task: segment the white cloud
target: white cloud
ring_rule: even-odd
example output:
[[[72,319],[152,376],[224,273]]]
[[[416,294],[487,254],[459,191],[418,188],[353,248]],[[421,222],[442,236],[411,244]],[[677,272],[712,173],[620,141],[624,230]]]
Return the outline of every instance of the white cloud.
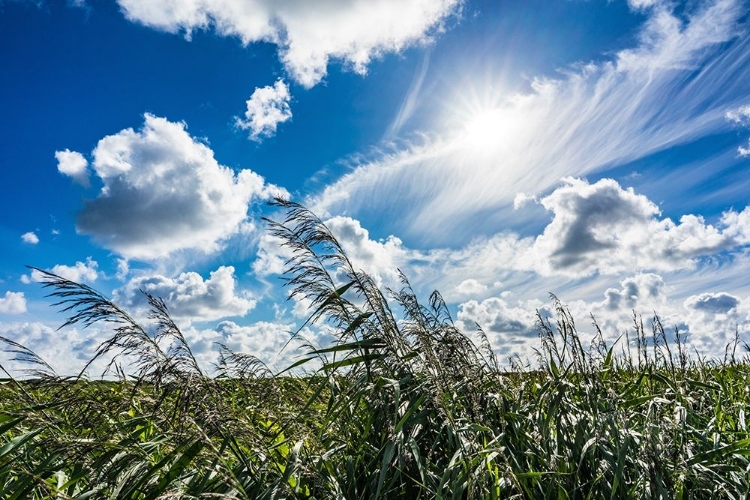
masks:
[[[555,215],[552,221],[534,243],[536,262],[531,265],[544,274],[560,272],[576,275],[589,275],[595,272],[612,273],[625,272],[630,269],[647,269],[670,270],[693,266],[692,259],[699,256],[714,253],[735,244],[731,238],[695,215],[684,215],[678,225],[667,219],[659,219],[660,209],[644,196],[635,193],[632,188],[624,189],[614,180],[605,178],[591,185],[584,180],[567,178],[564,185],[541,200],[541,204]]]
[[[249,203],[286,192],[264,182],[263,178],[250,170],[242,170],[236,174],[229,168],[221,165],[215,160],[212,149],[187,134],[185,124],[146,114],[143,128],[137,132],[129,128],[101,139],[93,152],[93,168],[104,184],[97,198],[86,203],[77,220],[77,232],[90,235],[95,242],[129,259],[142,260],[155,260],[183,250],[195,250],[206,253],[217,251],[225,240],[241,232],[245,226]]]
[[[485,292],[488,288],[487,286],[472,278],[462,281],[455,289],[459,294],[464,295],[476,295]]]
[[[724,213],[722,217],[722,222],[727,228],[725,232],[741,244],[750,244],[750,205],[740,212],[730,210]]]
[[[34,245],[38,244],[40,240],[39,239],[37,235],[33,232],[27,232],[22,235],[21,238],[24,243],[26,243]]]
[[[727,120],[744,127],[750,127],[750,105],[745,105],[727,112],[725,116]],[[742,157],[750,156],[750,140],[747,148],[740,146],[737,148],[738,154]]]
[[[188,39],[194,31],[213,28],[220,35],[238,37],[246,44],[262,41],[276,44],[279,48],[280,58],[289,74],[298,82],[306,87],[312,87],[326,75],[328,62],[332,59],[343,61],[357,73],[364,73],[371,60],[389,52],[399,52],[411,45],[425,42],[433,32],[440,30],[446,17],[458,10],[460,0],[358,0],[331,2],[312,2],[296,0],[281,2],[270,0],[227,0],[219,2],[209,2],[205,0],[171,0],[159,2],[148,0],[117,0],[128,19],[167,32],[184,32]]]
[[[740,340],[749,341],[750,327],[750,300],[744,300],[732,294],[724,292],[708,292],[693,296],[685,300],[681,316],[694,348],[699,352],[720,359],[724,356],[726,347],[734,342],[735,334],[739,332]],[[739,358],[743,355],[738,351]]]
[[[179,319],[194,321],[205,321],[237,316],[244,316],[255,307],[256,301],[249,293],[238,290],[233,266],[222,266],[210,273],[209,278],[204,280],[197,272],[184,272],[173,278],[157,275],[146,275],[133,278],[123,287],[114,292],[115,302],[126,307],[143,309],[146,305],[146,299],[138,290],[142,290],[165,300],[172,316]]]
[[[539,301],[518,301],[512,306],[506,298],[492,297],[481,301],[472,300],[459,304],[456,321],[456,325],[474,340],[478,340],[475,335],[477,325],[483,330],[500,362],[502,363],[511,356],[517,355],[524,359],[530,360],[534,359],[534,349],[540,347],[538,333],[536,327],[536,319],[537,309],[544,316],[549,315],[549,308]]]
[[[750,105],[747,105],[728,111],[725,116],[727,120],[739,125],[746,126],[750,126]]]
[[[542,304],[536,303],[528,304],[524,307],[511,307],[505,299],[497,297],[493,297],[481,301],[471,300],[460,305],[457,318],[464,322],[465,327],[469,330],[467,323],[478,323],[486,332],[501,333],[512,333],[527,337],[536,337],[535,322],[535,309]]]
[[[624,279],[621,283],[621,288],[609,288],[604,292],[605,298],[599,305],[598,309],[602,308],[609,311],[629,312],[637,308],[646,308],[656,312],[666,302],[666,286],[662,277],[652,273],[643,273]]]
[[[59,331],[49,326],[39,322],[25,322],[21,323],[0,324],[0,335],[19,343],[38,355],[46,362],[60,375],[66,376],[77,375],[94,353],[96,346],[106,338],[103,332],[94,328],[80,330],[73,328],[66,328]],[[15,376],[23,375],[23,370],[38,368],[37,366],[9,360],[16,355],[0,352],[0,363]],[[97,370],[103,370],[105,366],[101,363],[97,363],[92,372],[98,374]]]
[[[338,241],[351,261],[356,270],[362,270],[371,275],[379,285],[386,284],[391,286],[397,284],[399,279],[397,269],[413,258],[423,258],[424,256],[405,248],[400,240],[394,236],[389,236],[383,240],[377,241],[370,238],[369,231],[361,226],[357,220],[348,217],[339,216],[323,221]],[[286,261],[295,256],[290,248],[282,245],[282,241],[270,235],[263,235],[260,239],[257,256],[252,266],[254,272],[261,276],[267,276],[273,274],[281,274],[286,266]]]
[[[641,30],[638,44],[599,63],[580,64],[564,70],[556,77],[539,77],[532,80],[530,92],[514,94],[500,93],[489,103],[462,103],[472,81],[457,81],[457,95],[449,98],[452,108],[468,108],[444,120],[455,130],[393,152],[386,151],[355,162],[354,169],[305,202],[317,213],[331,215],[344,213],[368,223],[368,214],[377,213],[380,220],[389,220],[391,232],[432,245],[463,245],[480,231],[487,232],[520,216],[512,211],[517,193],[527,193],[516,201],[516,206],[548,190],[564,176],[581,176],[624,164],[729,128],[725,110],[736,108],[750,91],[750,37],[738,27],[746,11],[744,4],[733,0],[718,0],[699,4],[684,16],[661,7],[648,10],[648,19]],[[696,181],[683,174],[678,180],[682,186]]]
[[[57,167],[59,172],[72,178],[77,183],[87,188],[90,187],[88,166],[88,162],[82,154],[68,149],[55,152],[55,157],[59,163]]]
[[[99,277],[98,263],[90,257],[84,262],[77,261],[74,266],[60,265],[56,265],[48,271],[63,278],[79,283],[93,283]],[[31,277],[34,281],[40,282],[44,280],[43,274],[36,270],[32,270]]]
[[[628,4],[632,9],[637,10],[643,10],[660,4],[662,0],[628,0]]]
[[[697,352],[710,359],[723,359],[726,345],[734,340],[735,332],[739,332],[741,340],[747,341],[750,334],[750,301],[726,292],[712,292],[691,296],[682,302],[670,297],[670,291],[681,289],[676,283],[670,285],[659,275],[647,273],[633,275],[622,280],[619,287],[608,287],[603,294],[603,300],[575,300],[568,302],[564,296],[558,295],[573,317],[584,350],[588,348],[596,333],[590,318],[592,313],[609,348],[618,342],[615,353],[619,355],[626,346],[627,331],[632,344],[634,340],[633,311],[642,322],[650,340],[653,314],[658,314],[674,354],[676,327],[687,341],[687,352],[692,356]],[[539,349],[541,345],[536,327],[536,311],[555,322],[552,307],[536,299],[517,298],[512,294],[502,297],[493,297],[480,301],[472,300],[458,304],[457,325],[471,335],[475,322],[482,327],[502,361],[504,356],[517,354],[534,364],[536,357],[535,349]],[[606,280],[598,279],[592,284],[600,293]],[[577,287],[573,287],[572,292],[578,292]]]
[[[218,350],[217,343],[224,344],[234,352],[250,354],[262,360],[274,371],[279,371],[289,366],[295,361],[294,357],[299,354],[293,341],[284,352],[280,351],[286,345],[295,329],[293,324],[262,322],[242,326],[230,321],[222,321],[215,329],[201,330],[190,329],[185,333],[192,350],[203,366],[209,366],[216,363],[218,358]]]
[[[119,258],[121,259],[117,259],[117,267],[116,278],[121,281],[124,281],[130,271],[129,263],[130,262],[126,259]]]
[[[699,259],[727,250],[739,251],[750,239],[750,208],[742,212],[726,212],[717,226],[710,225],[700,216],[689,214],[682,216],[678,223],[661,216],[659,208],[645,196],[635,193],[632,188],[624,189],[613,179],[603,179],[591,184],[582,179],[570,179],[538,202],[552,214],[552,219],[539,235],[522,237],[511,232],[504,232],[485,238],[479,238],[456,250],[437,249],[423,255],[424,260],[441,264],[441,280],[451,279],[446,290],[452,289],[469,277],[492,277],[490,281],[500,279],[506,284],[510,273],[514,280],[522,280],[522,273],[551,277],[586,278],[597,274],[612,275],[635,271],[672,271],[696,269]],[[403,249],[406,253],[414,251]]]
[[[726,314],[739,306],[740,300],[736,297],[730,294],[721,292],[723,293],[705,293],[695,296],[689,297],[684,303],[685,309],[714,314]]]
[[[440,247],[424,250],[411,249],[393,235],[376,242],[358,220],[338,215],[325,221],[357,269],[362,269],[372,276],[378,284],[398,288],[397,268],[403,270],[415,285],[437,288],[452,302],[462,301],[472,294],[480,295],[491,288],[521,286],[541,294],[567,287],[568,279],[589,279],[595,276],[615,276],[625,273],[640,273],[640,281],[622,285],[624,291],[610,291],[610,302],[628,303],[633,286],[645,291],[656,285],[646,283],[649,272],[697,272],[711,259],[725,251],[738,257],[750,240],[750,207],[741,212],[727,211],[716,225],[709,224],[700,215],[684,214],[677,223],[662,217],[659,208],[651,200],[629,188],[623,188],[613,179],[602,179],[592,184],[584,180],[568,178],[562,185],[538,201],[553,217],[540,233],[523,237],[508,231],[482,238],[478,237],[466,245],[455,248]],[[253,270],[260,275],[280,274],[292,253],[270,237],[262,237]]]
[[[285,269],[287,261],[295,255],[289,247],[283,245],[283,241],[273,236],[270,233],[266,232],[260,236],[256,258],[252,265],[252,269],[255,274],[262,277],[276,274],[281,275]]]
[[[401,267],[416,255],[407,250],[400,239],[392,235],[383,240],[377,241],[370,239],[369,231],[361,226],[360,222],[349,217],[337,216],[325,221],[326,225],[339,242],[357,270],[363,270],[372,276],[378,285],[397,286],[399,278],[397,268]]]
[[[20,314],[26,312],[26,300],[23,292],[16,292],[6,291],[5,296],[0,298],[0,313],[7,314]]]
[[[245,114],[245,120],[238,118],[235,123],[241,128],[250,131],[250,139],[256,141],[273,136],[276,132],[278,124],[288,121],[293,117],[289,104],[291,97],[288,86],[280,79],[274,85],[255,89],[247,103],[247,110]]]

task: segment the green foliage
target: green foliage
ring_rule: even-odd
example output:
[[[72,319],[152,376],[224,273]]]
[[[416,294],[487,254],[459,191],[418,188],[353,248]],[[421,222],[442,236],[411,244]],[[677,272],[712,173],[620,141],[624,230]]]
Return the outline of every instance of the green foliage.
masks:
[[[539,316],[539,368],[500,369],[485,333],[478,329],[476,342],[457,329],[437,291],[422,305],[404,276],[401,291],[380,290],[368,275],[355,269],[327,227],[304,207],[278,200],[287,218],[269,222],[271,232],[293,251],[285,279],[291,295],[309,299],[312,305],[309,322],[331,326],[338,335],[332,346],[306,346],[304,357],[291,369],[275,375],[257,358],[222,347],[216,377],[203,373],[163,300],[147,295],[155,327],[151,332],[93,289],[45,272],[45,284],[69,317],[65,324],[110,323],[113,334],[97,349],[96,358],[106,358],[118,381],[61,378],[33,353],[10,339],[2,339],[8,352],[30,365],[32,377],[21,381],[10,376],[0,384],[0,497],[9,499],[324,498],[488,498],[746,498],[750,487],[750,435],[746,426],[750,364],[736,358],[737,339],[722,362],[692,361],[678,332],[673,346],[657,317],[649,334],[635,316],[633,354],[628,339],[609,347],[599,331],[590,347],[584,347],[572,316],[554,296],[555,323]]]

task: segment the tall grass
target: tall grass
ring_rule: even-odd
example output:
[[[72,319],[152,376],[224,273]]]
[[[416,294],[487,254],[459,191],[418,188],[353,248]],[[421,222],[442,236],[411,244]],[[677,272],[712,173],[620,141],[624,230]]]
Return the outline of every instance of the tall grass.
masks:
[[[404,276],[400,290],[381,290],[368,275],[356,269],[330,231],[315,215],[297,204],[278,200],[284,219],[268,221],[270,231],[292,251],[284,280],[291,296],[307,298],[312,304],[309,321],[332,329],[337,336],[330,346],[307,345],[299,362],[274,375],[258,358],[222,347],[216,373],[203,372],[163,300],[147,295],[153,327],[141,326],[110,300],[88,287],[42,271],[45,286],[68,318],[64,325],[108,324],[113,335],[98,348],[93,359],[104,359],[117,380],[88,381],[83,374],[72,378],[58,377],[46,362],[11,339],[0,339],[10,354],[29,364],[31,378],[15,379],[10,373],[0,389],[0,495],[4,498],[349,498],[746,498],[750,485],[750,437],[746,423],[750,369],[746,358],[737,356],[738,337],[721,362],[691,358],[679,331],[673,343],[657,317],[647,329],[640,317],[620,345],[607,345],[594,320],[595,341],[585,346],[570,312],[553,296],[556,320],[538,317],[539,366],[502,369],[485,334],[479,328],[474,342],[454,325],[445,302],[436,291],[422,304]]]

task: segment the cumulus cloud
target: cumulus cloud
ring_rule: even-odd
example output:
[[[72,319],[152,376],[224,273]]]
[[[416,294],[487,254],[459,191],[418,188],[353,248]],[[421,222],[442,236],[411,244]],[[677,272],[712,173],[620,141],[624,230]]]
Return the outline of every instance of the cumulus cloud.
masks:
[[[78,261],[72,266],[58,264],[48,271],[69,280],[80,283],[93,283],[99,276],[98,263],[90,257],[84,262]],[[38,282],[43,281],[43,274],[36,270],[32,270],[31,275],[31,279]]]
[[[722,217],[722,223],[727,227],[726,232],[740,244],[750,244],[750,205],[740,212],[730,210],[724,213]]]
[[[746,105],[729,111],[725,114],[726,119],[736,124],[746,126],[750,125],[750,105]]]
[[[736,297],[730,294],[721,292],[723,293],[705,293],[698,295],[689,297],[684,303],[684,307],[689,310],[692,310],[714,314],[725,314],[736,308],[740,304],[740,300]]]
[[[82,330],[67,328],[59,331],[40,322],[19,322],[21,323],[0,324],[0,336],[11,339],[26,347],[39,356],[53,368],[59,375],[66,376],[77,375],[89,359],[93,356],[96,346],[106,338],[103,332],[94,328],[89,328]],[[24,376],[24,370],[39,368],[37,366],[11,360],[17,355],[9,353],[0,352],[0,363],[15,376]],[[98,370],[104,371],[104,363],[97,363],[92,369],[94,374]]]
[[[459,285],[455,288],[458,293],[462,295],[474,295],[479,294],[484,292],[488,289],[487,285],[481,283],[475,279],[471,278],[462,281]]]
[[[146,113],[144,127],[139,132],[129,128],[101,139],[93,152],[92,167],[104,185],[96,198],[86,202],[77,219],[78,233],[91,235],[95,242],[129,259],[149,261],[165,257],[178,251],[191,250],[208,253],[219,250],[225,240],[242,231],[246,224],[249,203],[286,192],[264,182],[263,178],[250,170],[242,170],[236,174],[229,168],[219,164],[208,146],[189,135],[184,122],[172,122]]]
[[[430,250],[430,260],[444,263],[441,275],[461,277],[451,286],[454,287],[468,276],[492,276],[505,282],[503,274],[524,272],[548,277],[563,276],[582,278],[598,274],[611,275],[633,271],[671,271],[695,269],[700,259],[727,250],[740,251],[750,239],[750,208],[739,213],[731,211],[724,214],[717,225],[708,224],[700,215],[685,214],[676,223],[668,218],[662,218],[660,210],[651,200],[629,188],[623,188],[613,179],[603,179],[591,184],[584,180],[567,178],[563,184],[538,201],[553,216],[539,235],[523,237],[511,232],[502,232],[486,238],[478,238],[461,248],[454,250]]]
[[[148,304],[140,290],[161,298],[166,302],[171,314],[174,318],[196,321],[205,321],[237,316],[244,316],[256,306],[256,300],[247,292],[238,290],[233,266],[222,266],[210,273],[209,278],[204,280],[197,272],[184,272],[173,278],[157,275],[138,276],[132,279],[123,287],[115,291],[114,296],[116,302],[126,307],[142,309]]]
[[[664,304],[666,297],[665,290],[666,286],[662,277],[653,273],[644,273],[624,279],[621,283],[621,288],[610,288],[605,291],[605,299],[600,305],[605,309],[611,311],[624,311],[628,312],[640,307],[644,306],[652,310],[658,310],[660,305]]]
[[[299,354],[291,344],[282,354],[282,348],[290,341],[291,335],[295,330],[294,324],[266,322],[263,321],[243,326],[231,321],[223,321],[213,329],[200,330],[192,329],[186,331],[186,337],[191,346],[191,349],[203,366],[210,366],[216,363],[218,359],[218,342],[224,345],[234,352],[251,354],[262,360],[272,371],[279,371],[294,363],[294,356]]]
[[[533,78],[529,92],[499,95],[472,116],[446,116],[446,124],[454,123],[454,131],[426,138],[395,151],[385,151],[354,160],[353,169],[306,202],[319,214],[345,214],[368,222],[368,214],[376,213],[391,223],[390,231],[433,245],[462,244],[474,237],[479,230],[488,232],[521,216],[513,208],[552,188],[564,176],[580,177],[627,163],[729,129],[725,111],[739,107],[750,91],[750,36],[739,28],[746,11],[744,3],[732,0],[717,0],[698,4],[683,14],[670,11],[666,2],[648,12],[636,44],[597,63],[578,64],[561,71],[559,75]],[[680,187],[696,182],[690,175],[680,175]],[[460,95],[452,105],[461,107]]]
[[[682,314],[686,329],[693,345],[700,353],[720,359],[727,352],[731,354],[726,348],[733,345],[736,333],[746,342],[750,333],[750,302],[727,292],[708,292],[688,297],[684,302]]]
[[[400,239],[392,235],[382,240],[377,241],[370,238],[369,231],[361,226],[359,221],[349,217],[337,216],[325,221],[325,225],[329,228],[353,263],[357,270],[361,269],[371,275],[379,285],[386,283],[390,286],[395,286],[399,279],[397,268],[401,267],[416,255],[404,247]]]
[[[456,325],[474,340],[479,341],[475,334],[477,326],[481,328],[501,362],[512,356],[518,356],[530,361],[534,356],[534,349],[540,348],[537,327],[537,310],[542,317],[548,317],[550,313],[549,307],[537,300],[528,300],[522,301],[517,299],[512,304],[509,298],[497,297],[491,297],[481,301],[472,300],[459,304]]]
[[[486,332],[503,333],[512,333],[528,337],[536,337],[536,331],[534,327],[536,316],[534,305],[530,307],[511,307],[504,298],[493,297],[480,301],[473,300],[463,303],[459,306],[458,319],[465,322],[478,323]]]
[[[414,258],[425,258],[424,254],[406,249],[400,239],[392,235],[382,240],[373,240],[368,230],[362,227],[359,221],[348,217],[338,216],[323,221],[338,241],[351,261],[356,270],[363,270],[372,276],[378,284],[395,285],[399,280],[397,268],[402,266]],[[270,235],[264,235],[260,238],[257,257],[252,266],[255,273],[261,276],[265,276],[282,273],[286,262],[294,255],[290,248],[282,245],[282,241]]]
[[[287,260],[291,259],[294,255],[293,251],[288,247],[283,245],[283,241],[266,232],[261,235],[258,242],[258,247],[256,257],[252,265],[252,269],[255,274],[262,277],[276,274],[277,275],[283,274]]]
[[[58,162],[58,171],[63,174],[72,178],[77,183],[87,188],[90,186],[88,166],[88,162],[82,154],[68,149],[61,151],[55,151],[55,157]]]
[[[355,271],[363,271],[370,275],[378,286],[397,289],[401,286],[398,269],[414,263],[417,260],[430,260],[429,254],[407,249],[398,238],[392,236],[379,240],[372,240],[368,230],[362,227],[359,221],[347,217],[337,216],[323,222],[326,225],[342,247],[353,266]],[[252,265],[253,273],[262,278],[272,275],[281,275],[286,267],[287,261],[294,257],[294,252],[288,247],[283,245],[283,241],[265,233],[259,240],[256,258]],[[295,296],[291,315],[297,318],[304,318],[310,313],[310,301],[301,296]],[[330,270],[335,274],[336,270]]]
[[[431,34],[441,29],[444,20],[458,9],[461,0],[394,0],[330,2],[309,2],[303,1],[279,2],[272,0],[230,0],[219,2],[208,2],[204,0],[171,0],[164,2],[153,2],[149,0],[117,0],[126,18],[153,28],[173,33],[182,32],[189,38],[194,31],[213,28],[219,35],[239,37],[244,45],[260,41],[272,43],[279,47],[279,56],[289,74],[304,87],[312,87],[326,75],[328,62],[332,59],[343,61],[357,73],[365,73],[371,60],[389,52],[398,52],[411,45],[426,42]]]
[[[27,232],[22,235],[21,238],[24,243],[35,245],[39,243],[39,239],[37,235],[33,232]]]
[[[636,272],[642,277],[623,284],[623,290],[609,290],[609,305],[628,304],[633,296],[659,287],[653,272],[695,271],[703,260],[724,252],[741,253],[750,240],[750,207],[741,212],[727,211],[714,226],[698,215],[685,214],[676,222],[662,216],[657,205],[631,188],[624,188],[613,179],[602,179],[594,183],[579,179],[568,178],[554,190],[537,201],[553,217],[540,233],[524,236],[508,231],[477,238],[458,248],[439,247],[426,250],[410,248],[394,236],[375,241],[358,220],[338,215],[325,221],[355,265],[372,275],[379,285],[398,287],[397,269],[402,269],[414,283],[428,283],[442,291],[450,301],[461,301],[471,294],[481,294],[500,282],[506,287],[517,285],[529,286],[529,281],[544,276],[547,284],[541,294],[564,287],[568,278],[582,279]],[[252,266],[255,272],[263,275],[280,274],[291,252],[270,237],[263,237],[259,246],[258,257]]]
[[[722,250],[735,244],[726,233],[707,223],[700,216],[684,215],[677,225],[669,219],[659,219],[660,211],[654,203],[630,188],[624,189],[613,179],[603,179],[593,184],[580,179],[567,178],[565,183],[539,202],[554,214],[552,221],[534,243],[538,269],[543,273],[562,272],[579,275],[587,275],[595,272],[614,273],[640,268],[670,270],[689,266],[692,258]]]
[[[289,104],[291,97],[288,86],[280,79],[272,86],[267,86],[260,88],[256,88],[248,101],[244,120],[239,118],[236,121],[237,126],[250,132],[249,139],[260,142],[263,138],[272,137],[276,132],[278,125],[291,119],[293,115]]]
[[[745,105],[733,110],[728,111],[725,116],[727,120],[741,126],[746,127],[750,127],[750,105]],[[747,148],[739,146],[737,150],[739,155],[743,157],[750,156],[750,140]]]
[[[733,342],[737,331],[744,340],[750,335],[750,302],[725,292],[705,293],[688,297],[684,302],[672,299],[669,291],[680,287],[669,286],[662,276],[651,273],[642,273],[624,278],[618,287],[608,287],[603,294],[603,300],[575,300],[568,302],[564,296],[559,296],[563,304],[575,320],[580,341],[586,350],[598,333],[590,319],[592,314],[608,348],[617,344],[616,355],[627,349],[627,330],[633,342],[633,312],[643,324],[647,337],[651,336],[652,320],[657,313],[674,353],[674,329],[678,328],[690,354],[697,352],[710,359],[722,359],[727,344]],[[544,318],[552,318],[553,326],[555,314],[551,306],[536,299],[516,298],[513,293],[480,301],[472,300],[459,304],[456,324],[470,335],[474,331],[475,323],[482,327],[499,356],[519,355],[533,364],[540,345],[536,323],[537,312]],[[599,279],[586,286],[596,289],[606,281]]]
[[[6,291],[5,296],[0,298],[0,313],[7,314],[20,314],[26,312],[26,299],[23,292],[16,292]]]

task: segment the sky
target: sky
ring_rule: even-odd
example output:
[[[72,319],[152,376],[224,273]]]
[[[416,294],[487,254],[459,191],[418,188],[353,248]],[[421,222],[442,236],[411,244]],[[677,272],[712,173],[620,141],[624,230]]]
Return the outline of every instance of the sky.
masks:
[[[305,300],[288,300],[281,276],[288,253],[268,232],[263,217],[279,217],[267,203],[277,195],[301,203],[316,213],[337,236],[356,266],[370,274],[381,287],[399,289],[399,268],[425,302],[434,288],[442,293],[458,326],[470,334],[481,324],[502,362],[514,356],[533,362],[539,341],[534,318],[551,313],[551,292],[569,307],[586,342],[593,335],[592,314],[611,344],[632,328],[634,311],[648,325],[655,312],[669,330],[684,333],[693,354],[719,360],[736,334],[750,343],[750,3],[739,0],[674,1],[660,0],[329,0],[0,0],[0,335],[31,348],[61,374],[77,373],[111,332],[104,325],[58,328],[64,321],[30,265],[94,287],[141,320],[147,312],[141,289],[164,299],[200,361],[208,370],[217,360],[217,343],[256,355],[277,371],[289,365],[300,352],[294,344],[281,350],[309,313]],[[332,341],[326,325],[312,325],[300,334],[315,344]],[[5,355],[0,364],[12,371],[19,368]]]

